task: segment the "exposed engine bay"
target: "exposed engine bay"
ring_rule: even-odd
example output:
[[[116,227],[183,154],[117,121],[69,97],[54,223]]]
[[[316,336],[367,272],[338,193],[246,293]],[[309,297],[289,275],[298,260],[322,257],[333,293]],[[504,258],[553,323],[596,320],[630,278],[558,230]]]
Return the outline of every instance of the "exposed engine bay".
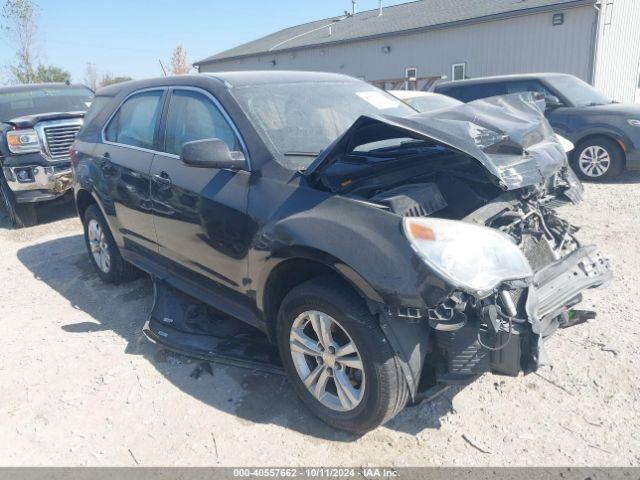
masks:
[[[497,230],[513,241],[524,255],[532,274],[522,279],[502,282],[489,292],[479,295],[455,287],[445,301],[413,315],[427,320],[432,330],[434,365],[440,365],[439,381],[466,381],[486,371],[515,376],[521,371],[531,372],[547,362],[543,342],[558,329],[578,324],[595,317],[594,313],[573,309],[582,299],[583,289],[605,287],[612,278],[611,265],[594,247],[582,246],[576,235],[579,229],[560,217],[555,209],[562,204],[580,202],[584,189],[568,164],[563,146],[548,125],[539,106],[529,99],[503,97],[458,108],[454,112],[428,118],[419,125],[400,119],[389,122],[376,119],[362,119],[317,162],[315,180],[319,187],[390,212],[404,218],[429,218],[459,221]],[[494,108],[511,110],[519,136],[505,134],[499,126],[483,121],[481,114],[491,113]],[[465,257],[466,262],[481,262],[484,251],[480,250],[477,257]],[[456,138],[439,129],[446,126],[459,131]]]
[[[579,229],[565,220],[556,212],[555,207],[570,200],[562,194],[570,189],[569,182],[560,177],[547,184],[504,193],[485,182],[478,182],[446,173],[433,175],[424,183],[411,183],[384,190],[375,190],[371,196],[360,198],[403,217],[430,217],[460,220],[498,230],[511,238],[525,255],[534,273],[532,280],[507,282],[486,298],[478,298],[461,291],[454,291],[446,301],[427,311],[428,322],[433,330],[434,354],[441,361],[432,363],[445,367],[439,374],[439,380],[453,382],[466,381],[486,371],[515,376],[521,371],[530,372],[549,362],[544,351],[544,341],[558,329],[578,324],[595,317],[595,313],[572,309],[581,301],[583,288],[606,286],[612,277],[609,261],[592,247],[583,247],[576,235]],[[570,286],[573,281],[581,285],[572,293]]]

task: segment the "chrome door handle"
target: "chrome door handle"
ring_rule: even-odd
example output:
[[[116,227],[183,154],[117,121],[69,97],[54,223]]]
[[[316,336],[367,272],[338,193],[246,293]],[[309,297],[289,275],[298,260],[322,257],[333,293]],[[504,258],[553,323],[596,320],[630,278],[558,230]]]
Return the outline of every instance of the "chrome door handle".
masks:
[[[167,173],[163,171],[158,174],[154,174],[152,175],[152,179],[157,183],[167,186],[171,186],[172,183],[170,178],[168,174]]]

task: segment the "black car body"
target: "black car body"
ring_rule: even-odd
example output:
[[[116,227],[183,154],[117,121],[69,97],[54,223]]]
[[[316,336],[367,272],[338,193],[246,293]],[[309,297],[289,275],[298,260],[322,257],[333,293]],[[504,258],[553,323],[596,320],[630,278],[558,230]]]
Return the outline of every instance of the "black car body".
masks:
[[[88,107],[93,92],[86,87],[62,84],[31,84],[0,88],[0,164],[2,168],[0,175],[0,191],[4,204],[16,226],[27,226],[36,222],[36,212],[33,206],[38,202],[52,200],[61,196],[71,188],[71,171],[69,150],[82,124],[84,114]]]
[[[184,76],[128,83],[100,90],[74,145],[75,197],[91,257],[103,280],[122,281],[131,263],[224,313],[261,329],[279,346],[282,361],[298,394],[318,416],[338,427],[356,431],[369,430],[394,415],[434,377],[441,381],[469,381],[488,370],[514,375],[535,370],[542,360],[543,341],[558,327],[578,322],[582,314],[569,312],[587,288],[604,286],[611,278],[610,266],[594,247],[583,247],[575,236],[575,228],[555,214],[554,205],[581,199],[582,186],[566,163],[566,154],[533,99],[519,96],[477,102],[431,115],[420,115],[392,97],[363,82],[341,75],[293,72],[230,73]],[[153,341],[169,343],[161,333]],[[509,264],[501,274],[490,273]]]
[[[602,180],[614,177],[624,170],[640,170],[640,105],[623,104],[612,101],[586,83],[570,75],[548,73],[489,77],[453,82],[442,83],[436,86],[435,91],[466,102],[489,97],[524,92],[535,92],[544,96],[547,100],[546,117],[556,132],[572,141],[576,146],[572,160],[575,171],[584,179],[595,180]]]

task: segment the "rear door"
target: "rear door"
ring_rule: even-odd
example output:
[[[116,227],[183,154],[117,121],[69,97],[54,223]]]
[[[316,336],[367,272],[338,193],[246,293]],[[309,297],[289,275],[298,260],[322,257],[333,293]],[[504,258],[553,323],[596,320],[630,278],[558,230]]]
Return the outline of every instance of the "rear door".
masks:
[[[248,154],[241,141],[237,130],[217,100],[207,92],[193,88],[176,88],[171,90],[162,129],[163,152],[155,155],[151,171],[152,183],[151,187],[155,224],[161,255],[191,272],[206,277],[231,290],[242,291],[242,282],[246,274],[246,256],[249,244],[249,223],[247,215],[247,203],[250,173],[246,170],[237,171],[224,169],[187,166],[180,159],[183,144],[190,141],[214,138],[222,139],[232,151],[242,151],[247,159]]]
[[[98,143],[94,154],[101,178],[97,184],[103,191],[98,193],[108,204],[104,207],[115,212],[115,223],[112,227],[117,229],[124,239],[125,247],[134,250],[149,250],[157,252],[157,241],[152,214],[150,192],[150,171],[157,139],[158,128],[165,92],[163,88],[134,93],[125,100],[109,121],[103,133],[103,143]]]

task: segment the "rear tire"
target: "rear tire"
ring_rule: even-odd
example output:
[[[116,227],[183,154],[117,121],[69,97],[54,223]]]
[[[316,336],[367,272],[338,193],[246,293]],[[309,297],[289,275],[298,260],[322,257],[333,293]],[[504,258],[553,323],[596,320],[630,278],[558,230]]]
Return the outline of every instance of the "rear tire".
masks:
[[[577,147],[574,154],[573,168],[576,173],[582,180],[599,182],[613,179],[620,175],[624,170],[625,164],[625,155],[623,150],[614,140],[604,137],[598,137],[581,142]]]
[[[394,417],[407,403],[409,391],[398,360],[377,323],[364,302],[350,287],[338,278],[327,276],[308,281],[294,288],[283,300],[278,316],[277,341],[283,364],[294,389],[302,401],[317,417],[336,428],[359,434],[372,430]],[[322,335],[315,334],[319,330],[324,330]],[[353,348],[354,352],[341,354]],[[322,381],[325,386],[317,388]]]
[[[90,259],[101,279],[106,282],[115,284],[119,284],[130,280],[134,278],[137,271],[134,266],[124,260],[121,255],[111,233],[107,222],[96,204],[92,204],[86,209],[83,220],[85,242]]]
[[[29,203],[25,204],[17,203],[14,193],[9,187],[4,177],[0,175],[0,199],[4,208],[6,209],[10,221],[15,228],[31,227],[38,223],[37,212],[34,204]]]

